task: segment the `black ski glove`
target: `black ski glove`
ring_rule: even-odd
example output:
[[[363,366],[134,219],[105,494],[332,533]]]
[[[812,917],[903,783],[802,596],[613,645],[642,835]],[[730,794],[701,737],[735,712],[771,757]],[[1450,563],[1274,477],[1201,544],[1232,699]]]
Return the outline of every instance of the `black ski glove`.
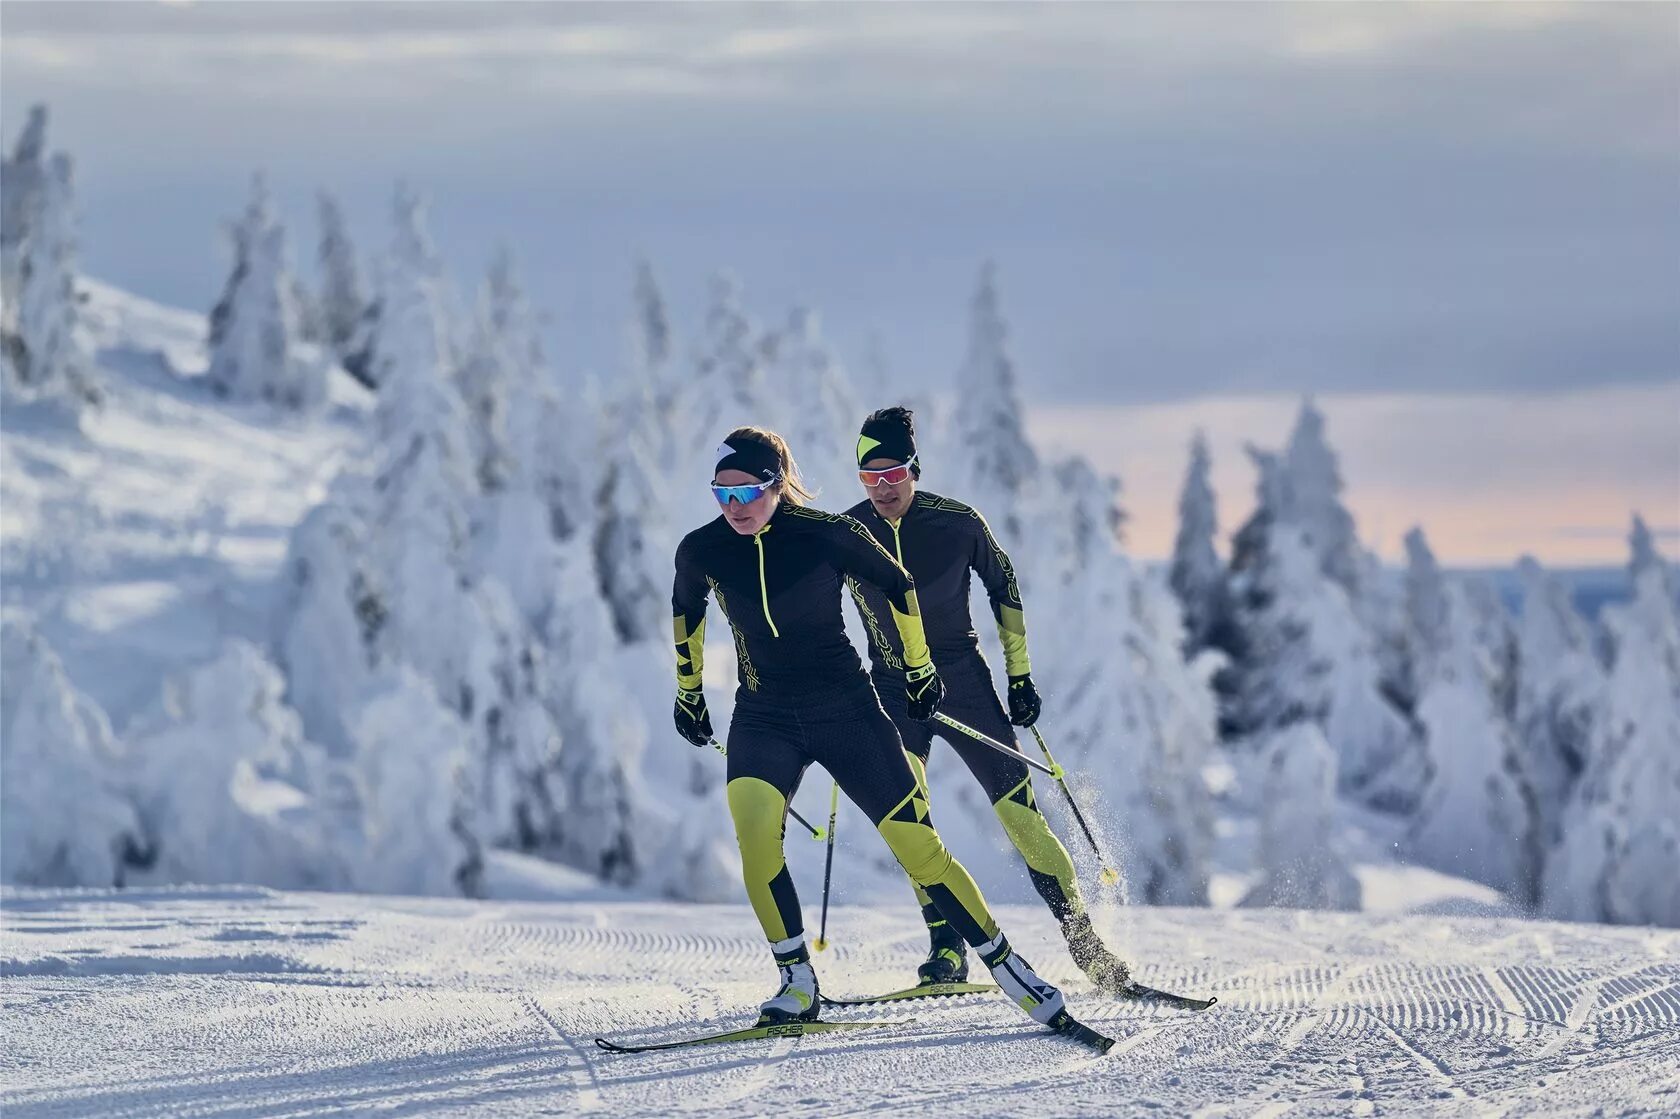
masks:
[[[933,664],[929,662],[926,666],[906,670],[906,688],[908,700],[908,714],[913,719],[924,721],[931,719],[946,694],[945,686]]]
[[[702,690],[686,691],[679,688],[673,711],[676,729],[687,740],[697,747],[709,745],[714,736],[705,699]]]
[[[1025,728],[1030,727],[1035,723],[1041,712],[1041,700],[1029,673],[1018,676],[1010,676],[1008,685],[1009,719],[1013,725]]]

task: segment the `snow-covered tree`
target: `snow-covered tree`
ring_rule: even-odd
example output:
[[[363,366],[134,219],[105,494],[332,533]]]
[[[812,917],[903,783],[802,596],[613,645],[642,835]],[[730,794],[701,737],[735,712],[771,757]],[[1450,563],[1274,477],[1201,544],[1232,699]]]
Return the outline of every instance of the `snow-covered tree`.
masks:
[[[795,450],[806,482],[829,504],[842,508],[850,503],[851,481],[855,476],[855,431],[863,416],[846,373],[822,337],[817,313],[803,307],[793,309],[784,328],[766,339],[769,383],[782,400],[788,427],[781,432]]]
[[[953,420],[953,442],[964,451],[967,474],[979,492],[998,495],[991,516],[1002,523],[1007,536],[1017,535],[1010,522],[1020,515],[1016,506],[1039,472],[1038,456],[1027,437],[1014,363],[1008,348],[1008,330],[1001,313],[994,265],[988,261],[982,268],[971,306],[967,356],[957,376],[957,400]]]
[[[75,415],[102,398],[91,348],[83,328],[81,302],[77,287],[77,229],[70,157],[58,153],[50,158],[38,188],[31,193],[32,202],[18,254],[18,286],[16,331],[4,338],[3,387],[6,398],[13,402],[45,402]]]
[[[1514,718],[1518,677],[1518,651],[1512,616],[1494,580],[1486,576],[1460,576],[1459,585],[1463,595],[1463,603],[1469,613],[1475,641],[1492,674],[1492,685],[1496,708],[1507,722],[1515,726]]]
[[[482,507],[481,547],[485,571],[498,574],[532,623],[539,622],[551,590],[552,544],[586,530],[594,521],[597,484],[591,479],[602,421],[596,406],[580,394],[570,394],[545,359],[537,317],[515,275],[510,260],[504,253],[493,266],[480,305],[476,349],[488,367],[468,379],[484,388],[478,402],[485,442],[492,447],[495,470],[484,475],[493,483]]]
[[[476,769],[471,775],[482,836],[489,842],[526,849],[538,848],[555,832],[561,799],[553,774],[560,746],[560,732],[552,708],[555,675],[561,671],[507,589],[492,577],[475,583],[469,599],[484,636],[485,688],[467,714],[475,741],[483,744],[474,754]]]
[[[367,292],[360,263],[339,203],[332,194],[322,191],[317,195],[317,209],[320,234],[317,262],[320,279],[316,301],[324,340],[348,371],[359,378],[365,375],[372,323],[377,311]]]
[[[1413,526],[1404,539],[1408,565],[1403,580],[1408,642],[1408,695],[1415,699],[1425,681],[1435,678],[1439,660],[1450,644],[1450,624],[1446,583],[1441,570],[1421,528]]]
[[[1321,730],[1311,722],[1297,722],[1271,735],[1266,745],[1265,812],[1261,842],[1261,878],[1238,903],[1244,907],[1280,907],[1357,911],[1361,901],[1361,886],[1336,848],[1336,756]]]
[[[252,193],[245,210],[238,218],[224,222],[223,230],[228,242],[232,263],[228,277],[216,302],[212,307],[208,317],[209,345],[213,351],[220,343],[229,323],[233,305],[250,266],[250,259],[254,244],[265,231],[278,223],[264,175],[259,171],[252,179]]]
[[[442,264],[425,224],[424,206],[419,195],[402,182],[397,185],[393,197],[394,229],[392,242],[384,261],[378,311],[368,341],[368,379],[382,387],[394,368],[421,362],[441,368],[452,377],[456,368],[454,326]],[[415,316],[424,315],[428,325],[423,331],[415,328]]]
[[[1318,560],[1321,571],[1357,598],[1361,566],[1359,545],[1352,516],[1341,502],[1342,482],[1338,460],[1326,439],[1324,417],[1310,399],[1303,400],[1292,434],[1280,462],[1277,520],[1297,527]]]
[[[1136,903],[1206,905],[1213,818],[1201,770],[1215,742],[1215,710],[1205,662],[1187,666],[1181,656],[1182,617],[1174,595],[1162,576],[1141,572],[1114,548],[1120,517],[1114,501],[1115,485],[1077,457],[1054,468],[1056,501],[1038,505],[1029,539],[1042,542],[1041,548],[1015,552],[1016,571],[1031,574],[1023,589],[1030,617],[1062,619],[1061,625],[1033,627],[1034,676],[1055,712],[1055,757],[1068,769],[1095,825],[1119,858],[1129,898]],[[1052,814],[1060,812],[1059,801],[1041,793],[1041,805]]]
[[[106,886],[122,883],[124,854],[134,848],[141,830],[132,805],[123,794],[122,753],[103,710],[72,686],[57,655],[29,620],[8,612],[0,624],[0,770],[0,881],[41,886]]]
[[[475,467],[479,482],[488,492],[503,488],[513,467],[509,461],[508,434],[514,388],[524,378],[535,376],[541,359],[534,331],[524,331],[524,320],[530,317],[506,247],[498,250],[482,290],[469,335],[469,343],[461,361],[458,382],[465,405]]]
[[[1657,570],[1659,583],[1664,586],[1680,610],[1680,579],[1673,567],[1656,548],[1653,535],[1642,516],[1635,512],[1629,538],[1630,554],[1629,569],[1630,581],[1636,585],[1647,570]]]
[[[707,309],[691,375],[677,387],[670,412],[674,421],[672,453],[660,459],[674,475],[693,477],[711,467],[711,453],[727,431],[747,422],[775,428],[783,419],[767,391],[762,332],[744,308],[741,282],[733,274],[723,271],[711,279]],[[628,386],[626,390],[645,395],[646,383]]]
[[[1230,650],[1231,607],[1225,571],[1214,545],[1217,529],[1216,502],[1209,478],[1211,462],[1205,437],[1198,431],[1192,442],[1191,459],[1179,501],[1179,525],[1170,566],[1170,582],[1183,608],[1186,628],[1185,649],[1187,657],[1209,646]]]
[[[1317,723],[1338,752],[1337,774],[1343,791],[1390,810],[1409,811],[1427,780],[1427,764],[1411,725],[1385,695],[1373,642],[1344,589],[1321,572],[1317,554],[1300,529],[1288,524],[1254,520],[1243,548],[1245,567],[1234,574],[1233,589],[1243,630],[1244,648],[1232,671],[1231,724],[1248,733],[1277,730],[1306,720]]]
[[[461,744],[461,720],[440,701],[428,682],[410,670],[398,668],[384,677],[353,718],[351,734],[356,746],[356,764],[364,790],[365,854],[359,877],[361,888],[375,892],[425,894],[477,894],[481,887],[483,855],[469,807],[477,800],[470,784],[472,766]]]
[[[633,293],[633,313],[629,334],[632,362],[656,388],[654,394],[663,406],[667,406],[668,374],[673,348],[672,330],[665,301],[650,263],[644,259],[637,262]]]
[[[159,708],[144,716],[129,733],[134,783],[149,858],[146,879],[161,882],[248,882],[295,889],[339,889],[351,887],[360,841],[359,820],[340,815],[314,797],[330,785],[329,762],[321,749],[303,739],[299,717],[282,702],[283,679],[253,646],[235,639],[212,661],[169,681]]]
[[[10,155],[0,159],[0,307],[6,314],[0,325],[8,332],[15,332],[14,310],[19,288],[22,246],[31,226],[47,176],[46,124],[48,112],[43,104],[31,106],[26,123]]]
[[[1407,576],[1408,645],[1417,697],[1417,717],[1431,764],[1430,776],[1406,843],[1410,856],[1439,870],[1481,881],[1531,905],[1538,893],[1539,847],[1532,810],[1533,798],[1518,768],[1516,744],[1497,699],[1498,668],[1486,659],[1471,606],[1459,587],[1446,582],[1421,531],[1414,528],[1406,538],[1409,561]]]
[[[311,736],[338,757],[348,757],[353,749],[347,721],[369,686],[374,672],[375,638],[383,624],[384,607],[369,581],[363,562],[367,541],[365,525],[351,495],[353,475],[345,474],[326,500],[309,512],[292,533],[281,579],[282,599],[276,620],[277,658],[287,677],[287,700],[300,715]]]
[[[1565,588],[1528,556],[1517,565],[1523,589],[1523,606],[1517,626],[1518,670],[1514,725],[1520,747],[1519,760],[1524,777],[1534,792],[1540,841],[1548,847],[1559,841],[1562,814],[1578,779],[1589,764],[1603,714],[1605,679],[1588,626],[1572,604]]]
[[[564,806],[556,821],[556,852],[563,861],[614,881],[634,881],[650,861],[645,838],[638,836],[637,774],[648,730],[613,666],[621,640],[597,588],[593,557],[581,541],[573,540],[562,549],[555,573],[555,609],[546,631],[557,673],[558,704],[564,713],[558,771]]]
[[[1680,639],[1680,619],[1658,568],[1648,566],[1639,574],[1632,603],[1606,607],[1604,620],[1614,642],[1615,660],[1609,675],[1599,738],[1564,815],[1560,839],[1551,852],[1545,876],[1544,908],[1547,915],[1581,920],[1680,927],[1680,894],[1674,869],[1680,865],[1680,827],[1674,807],[1680,803]]]
[[[606,441],[601,450],[601,480],[594,531],[594,557],[601,588],[611,611],[613,626],[622,642],[663,639],[669,627],[670,568],[675,546],[665,528],[667,522],[662,507],[662,487],[652,454],[631,431]]]
[[[326,402],[327,367],[312,350],[307,356],[298,346],[304,340],[295,293],[295,279],[288,268],[284,229],[272,211],[265,182],[259,175],[253,185],[253,199],[236,234],[237,258],[222,303],[218,305],[219,325],[212,346],[207,381],[216,392],[238,399],[265,400],[293,409],[314,409]]]

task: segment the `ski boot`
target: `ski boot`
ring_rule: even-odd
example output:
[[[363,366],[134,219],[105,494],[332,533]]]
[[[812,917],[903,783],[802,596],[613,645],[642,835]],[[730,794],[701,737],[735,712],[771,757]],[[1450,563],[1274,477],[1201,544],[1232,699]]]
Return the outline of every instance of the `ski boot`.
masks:
[[[1062,928],[1072,959],[1093,983],[1100,993],[1113,997],[1123,997],[1130,991],[1131,979],[1128,966],[1104,945],[1094,928],[1088,914],[1079,913],[1063,921]]]
[[[817,979],[813,968],[808,960],[780,964],[781,987],[775,995],[761,1005],[761,1013],[757,1025],[762,1026],[818,1021],[820,1002]]]
[[[918,985],[925,986],[966,982],[968,974],[967,946],[947,921],[942,921],[935,925],[930,925],[930,950],[928,956],[918,968]]]
[[[1059,1031],[1068,1020],[1063,996],[1057,988],[1036,975],[1029,963],[1014,953],[1005,936],[1001,932],[995,939],[977,950],[995,982],[1006,996],[1039,1023]]]

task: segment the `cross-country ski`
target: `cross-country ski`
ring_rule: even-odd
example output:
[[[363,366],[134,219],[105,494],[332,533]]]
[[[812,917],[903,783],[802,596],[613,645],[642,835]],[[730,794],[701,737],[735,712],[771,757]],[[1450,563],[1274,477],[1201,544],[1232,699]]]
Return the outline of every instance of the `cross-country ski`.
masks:
[[[998,989],[993,984],[965,983],[940,983],[924,984],[871,996],[851,997],[840,997],[822,996],[822,1003],[833,1006],[861,1006],[892,1002],[933,998],[945,998],[994,992]]]
[[[593,1043],[604,1051],[620,1053],[641,1053],[696,1046],[769,1039],[793,1038],[856,1030],[875,1029],[912,1024],[915,1018],[890,1021],[837,1022],[822,1021],[796,1022],[740,1028],[735,1030],[694,1036],[671,1041],[638,1045],[622,1043],[599,1037]]]

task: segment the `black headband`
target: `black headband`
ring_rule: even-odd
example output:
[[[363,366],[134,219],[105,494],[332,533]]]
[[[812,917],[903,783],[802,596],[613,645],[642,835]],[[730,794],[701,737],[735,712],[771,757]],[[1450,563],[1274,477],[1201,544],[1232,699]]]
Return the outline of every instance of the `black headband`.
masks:
[[[717,448],[713,477],[726,470],[737,470],[747,473],[767,482],[779,479],[781,475],[781,466],[779,454],[774,448],[755,440],[737,439],[732,442],[726,441]]]
[[[867,461],[878,458],[890,458],[902,463],[908,462],[917,454],[913,432],[905,422],[894,418],[883,418],[868,421],[863,425],[857,445],[857,460],[860,467]]]

